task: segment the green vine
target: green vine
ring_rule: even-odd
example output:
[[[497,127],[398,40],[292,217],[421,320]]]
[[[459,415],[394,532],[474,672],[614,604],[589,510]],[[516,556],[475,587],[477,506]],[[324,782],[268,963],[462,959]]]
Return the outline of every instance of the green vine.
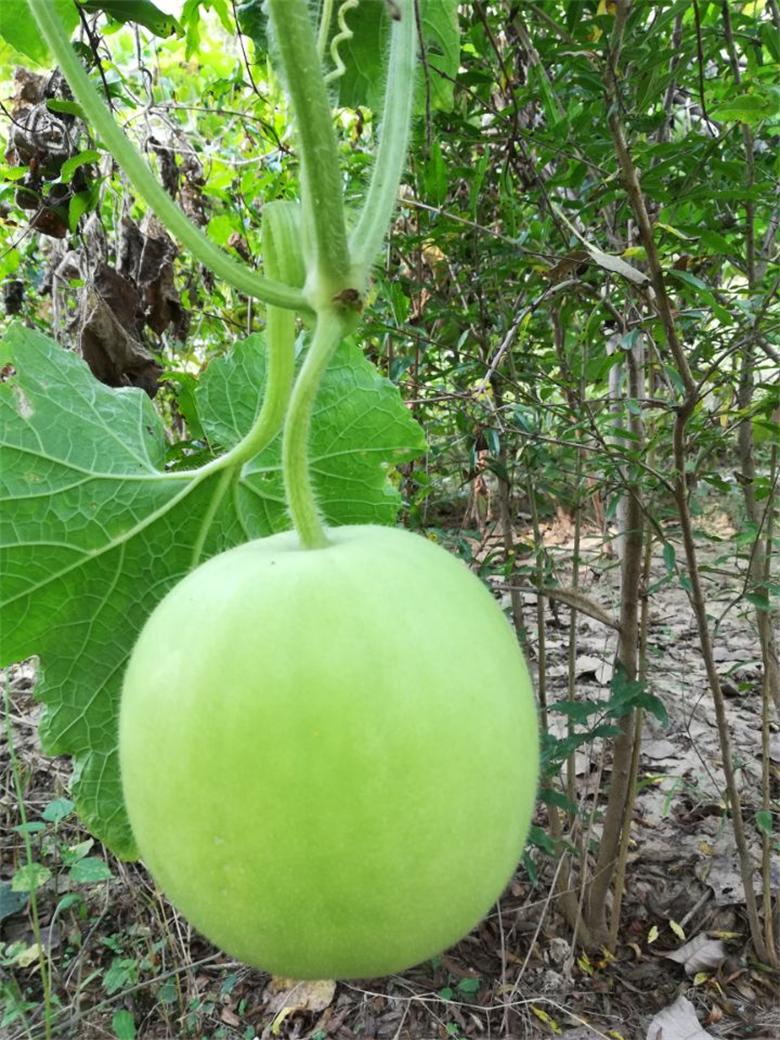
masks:
[[[398,190],[405,166],[413,111],[417,46],[417,30],[414,7],[415,0],[399,1],[397,5],[400,17],[392,20],[390,52],[381,126],[380,142],[374,162],[370,184],[357,222],[350,236],[349,244],[352,261],[358,269],[369,269],[381,248],[396,206]]]
[[[193,550],[192,567],[199,562],[210,526],[221,502],[237,475],[242,464],[261,452],[277,434],[282,426],[293,384],[296,320],[293,311],[268,305],[265,340],[268,353],[265,390],[260,410],[249,432],[229,454],[218,460],[225,469],[216,487]],[[300,245],[299,206],[293,202],[275,201],[264,206],[262,230],[263,250],[266,268],[273,277],[293,287],[302,285],[305,274]]]
[[[284,430],[282,461],[287,502],[292,521],[303,546],[308,549],[323,548],[329,543],[320,517],[312,482],[308,455],[309,437],[313,407],[322,378],[332,357],[349,328],[349,321],[342,309],[330,308],[318,314],[317,322],[307,356],[294,386]]]
[[[295,113],[303,174],[301,182],[304,219],[313,231],[313,269],[307,272],[307,297],[315,310],[327,304],[333,295],[348,286],[350,267],[343,204],[342,180],[332,116],[307,0],[266,0],[284,74],[283,78]]]
[[[320,61],[324,57],[328,34],[332,18],[333,0],[323,0],[317,39],[317,51]]]

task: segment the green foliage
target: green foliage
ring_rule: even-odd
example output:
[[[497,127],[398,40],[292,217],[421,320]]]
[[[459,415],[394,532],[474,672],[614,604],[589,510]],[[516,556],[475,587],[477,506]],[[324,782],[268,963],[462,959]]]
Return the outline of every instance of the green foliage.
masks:
[[[28,932],[17,939],[0,944],[0,964],[3,968],[28,972],[33,965],[43,972],[45,965],[39,922],[42,906],[51,904],[51,920],[61,923],[68,916],[73,923],[82,917],[87,897],[92,892],[100,891],[113,876],[105,860],[97,855],[88,855],[96,843],[93,838],[72,842],[73,831],[62,827],[62,822],[72,813],[73,803],[63,797],[47,803],[37,818],[28,818],[12,830],[22,836],[26,854],[15,869],[10,882],[0,885],[0,921],[27,910],[33,926],[31,943]],[[21,988],[5,980],[0,988],[3,999],[0,1028],[15,1022],[24,1022],[29,1011],[38,1006],[28,1004]],[[46,1020],[59,1005],[58,998],[44,990]]]
[[[28,898],[27,891],[19,891],[19,885],[15,886],[11,883],[3,881],[0,885],[0,922],[20,911],[26,906]]]
[[[257,55],[265,54],[268,46],[267,29],[267,23],[264,9],[264,0],[245,0],[237,5],[236,10],[237,23],[240,32],[250,38],[255,46]]]
[[[112,1029],[116,1040],[135,1040],[136,1032],[135,1018],[132,1013],[124,1009],[114,1012],[112,1019]]]
[[[0,37],[12,48],[37,65],[46,65],[50,60],[48,49],[30,14],[26,0],[2,0],[2,17],[0,17]],[[71,32],[79,22],[78,10],[73,0],[52,0],[67,29]],[[0,50],[3,62],[12,56],[3,56]]]
[[[120,23],[131,22],[142,26],[158,36],[166,37],[181,30],[175,18],[161,11],[149,0],[79,0],[83,9],[89,13],[101,12]]]

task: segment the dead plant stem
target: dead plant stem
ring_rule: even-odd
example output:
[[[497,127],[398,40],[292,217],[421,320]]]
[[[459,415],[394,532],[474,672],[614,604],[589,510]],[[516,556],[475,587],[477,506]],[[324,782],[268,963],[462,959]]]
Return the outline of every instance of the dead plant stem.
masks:
[[[619,865],[619,855],[622,835],[627,843],[633,814],[632,787],[631,778],[637,754],[635,746],[640,727],[636,723],[634,710],[618,719],[619,734],[614,740],[612,770],[595,873],[588,892],[586,920],[593,933],[607,940],[606,910],[607,894]],[[637,678],[639,655],[639,609],[643,554],[644,522],[642,505],[635,487],[630,484],[624,491],[625,506],[621,571],[621,595],[620,626],[616,656],[616,674],[621,674],[623,682],[633,682]],[[639,393],[641,376],[641,363],[633,351],[626,354],[629,377],[629,396],[635,400]],[[629,412],[629,425],[638,446],[643,443],[643,425],[641,415]]]
[[[610,920],[608,950],[614,954],[617,944],[624,889],[633,815],[636,803],[642,733],[644,721],[644,712],[640,709],[635,712],[635,727],[626,811],[624,818],[614,882],[614,899]],[[647,680],[647,656],[649,617],[649,600],[646,591],[649,586],[652,557],[653,533],[648,533],[644,546],[640,592],[639,648],[638,653],[638,680],[644,684]]]

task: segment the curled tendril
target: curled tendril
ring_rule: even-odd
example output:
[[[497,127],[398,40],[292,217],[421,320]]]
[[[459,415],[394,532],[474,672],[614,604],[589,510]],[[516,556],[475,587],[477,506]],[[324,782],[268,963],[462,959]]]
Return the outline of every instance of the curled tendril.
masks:
[[[346,16],[349,11],[358,7],[361,0],[344,0],[338,11],[337,17],[339,32],[332,38],[330,46],[330,54],[335,67],[324,77],[326,83],[330,82],[341,77],[345,71],[345,65],[340,55],[339,50],[341,44],[351,39],[354,33],[346,23]]]

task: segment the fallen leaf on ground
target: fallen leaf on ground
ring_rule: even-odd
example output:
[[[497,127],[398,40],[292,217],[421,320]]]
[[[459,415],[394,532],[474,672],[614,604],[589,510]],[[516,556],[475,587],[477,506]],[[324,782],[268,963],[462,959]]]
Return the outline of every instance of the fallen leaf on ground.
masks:
[[[601,658],[589,655],[581,655],[577,657],[575,664],[575,675],[580,678],[591,673],[600,684],[607,684],[610,680],[612,676],[612,666]]]
[[[270,1010],[275,1013],[287,1008],[287,1014],[301,1011],[320,1012],[330,1005],[335,994],[337,984],[332,980],[315,980],[301,981],[283,977],[274,977],[268,988],[273,990],[274,995],[271,1001]]]
[[[693,1005],[686,997],[680,996],[675,1002],[657,1014],[650,1023],[645,1040],[714,1040],[713,1036],[701,1028]]]
[[[678,757],[679,749],[677,745],[666,739],[662,738],[657,738],[643,743],[642,748],[642,753],[655,760],[660,760]]]
[[[717,967],[726,958],[726,951],[724,943],[717,939],[711,939],[703,934],[695,937],[675,951],[665,954],[665,957],[683,965],[688,976]]]
[[[744,900],[744,888],[732,836],[724,831],[716,840],[714,846],[708,843],[707,848],[700,848],[706,857],[695,864],[694,871],[697,878],[707,884],[713,893],[715,903],[719,906],[742,904]],[[780,863],[776,856],[771,862],[771,878],[773,888],[780,882]],[[761,892],[761,875],[757,869],[753,875],[753,887],[757,895]]]
[[[220,1021],[230,1026],[237,1027],[241,1025],[241,1020],[230,1008],[226,1007],[222,1009],[220,1016]]]
[[[264,1040],[280,1035],[283,1024],[288,1017],[302,1012],[319,1013],[324,1011],[332,1002],[336,989],[336,982],[332,980],[306,980],[300,981],[290,978],[274,976],[269,984],[268,990],[271,995],[269,1010],[274,1016],[269,1026],[264,1029],[262,1036]]]

